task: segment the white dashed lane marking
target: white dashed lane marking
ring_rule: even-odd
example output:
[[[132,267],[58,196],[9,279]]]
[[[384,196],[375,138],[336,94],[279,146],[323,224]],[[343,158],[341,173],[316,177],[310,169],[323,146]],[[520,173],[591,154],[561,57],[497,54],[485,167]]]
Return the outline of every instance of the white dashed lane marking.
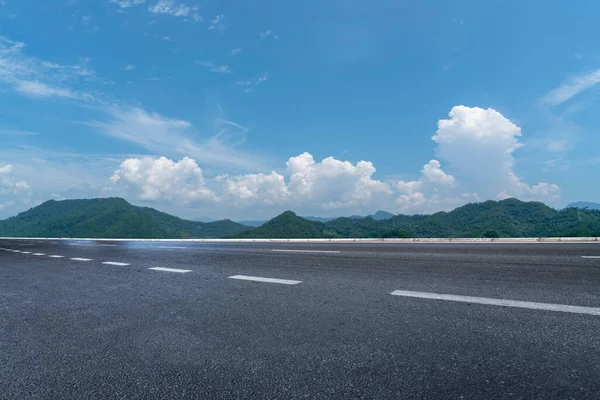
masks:
[[[478,304],[521,308],[563,312],[595,315],[600,316],[600,308],[578,306],[535,302],[500,299],[444,294],[420,292],[397,290],[391,293],[393,295],[407,297],[426,299],[441,300]]]
[[[115,262],[108,261],[106,262],[102,262],[102,264],[118,266],[126,266],[130,265],[129,263]]]
[[[290,280],[270,278],[239,275],[234,275],[236,276],[231,276],[228,278],[232,279],[245,280],[259,282],[273,283],[289,285],[294,285],[298,284],[303,282],[302,281]]]
[[[92,261],[92,259],[84,258],[70,258],[70,260],[79,261]]]
[[[270,251],[275,252],[279,252],[300,253],[312,253],[331,254],[335,254],[340,253],[340,251],[328,250],[302,250],[282,249],[273,249]]]
[[[42,253],[33,253],[33,255],[38,256],[43,256],[46,254]]]
[[[581,256],[582,258],[587,259],[600,259],[600,256]]]
[[[179,246],[157,246],[157,248],[172,249],[186,249],[191,247]]]
[[[25,251],[20,252],[23,254],[31,254],[31,252]]]
[[[177,269],[168,268],[158,267],[152,267],[154,268],[149,268],[149,270],[162,271],[167,272],[182,273],[186,273],[191,272],[191,270]]]
[[[60,255],[50,255],[47,257],[54,258],[64,258],[64,256]]]

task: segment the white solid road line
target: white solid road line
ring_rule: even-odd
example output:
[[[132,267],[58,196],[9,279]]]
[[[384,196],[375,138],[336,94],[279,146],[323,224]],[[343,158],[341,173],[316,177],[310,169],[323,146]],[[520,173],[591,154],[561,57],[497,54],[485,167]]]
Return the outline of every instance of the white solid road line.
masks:
[[[440,300],[491,305],[531,309],[563,312],[595,315],[600,316],[600,308],[578,306],[557,304],[510,300],[467,296],[444,294],[396,290],[391,295],[418,298]]]
[[[127,266],[131,264],[127,263],[117,262],[105,261],[107,262],[102,262],[102,264],[118,266]]]
[[[50,255],[47,257],[54,258],[64,258],[64,256],[60,255]]]
[[[324,253],[335,254],[340,253],[340,251],[328,250],[302,250],[282,249],[273,249],[270,251],[275,252],[281,252],[310,253]]]
[[[70,260],[79,261],[92,261],[92,259],[84,258],[70,258]]]
[[[152,267],[154,268],[149,268],[150,270],[163,271],[167,272],[184,273],[191,272],[192,270],[177,269],[158,267]]]
[[[587,259],[600,259],[600,256],[581,256],[582,258]]]
[[[42,253],[33,253],[33,255],[38,256],[42,256],[46,254]]]
[[[228,278],[232,279],[245,280],[259,282],[274,283],[290,285],[295,285],[301,283],[302,283],[302,281],[290,280],[270,278],[259,277],[240,275],[234,275],[236,276],[231,276]]]

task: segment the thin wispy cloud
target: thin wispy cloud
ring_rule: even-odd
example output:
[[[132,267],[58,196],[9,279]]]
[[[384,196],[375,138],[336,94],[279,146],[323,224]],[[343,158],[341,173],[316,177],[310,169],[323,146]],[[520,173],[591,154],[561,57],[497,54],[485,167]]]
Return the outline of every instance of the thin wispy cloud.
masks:
[[[81,59],[81,63],[77,65],[64,65],[48,61],[42,61],[24,54],[25,43],[13,41],[0,35],[0,85],[4,85],[25,96],[33,98],[61,98],[85,101],[90,101],[94,98],[91,93],[71,89],[68,85],[84,80],[92,80],[96,74],[86,65],[90,63],[88,59]]]
[[[123,66],[123,71],[131,71],[135,69],[135,66],[131,64],[130,64]]]
[[[197,13],[200,7],[198,6],[190,6],[180,3],[178,3],[174,0],[159,0],[157,3],[149,7],[149,12],[156,14],[165,14],[177,17],[189,18],[197,22],[201,21],[202,17]]]
[[[8,128],[1,128],[0,126],[0,135],[24,136],[34,136],[38,135],[38,133],[24,130]]]
[[[266,71],[264,74],[259,77],[255,79],[250,80],[250,79],[243,80],[239,80],[235,82],[238,85],[242,86],[244,89],[244,93],[249,93],[253,91],[253,87],[262,83],[268,80],[268,74]]]
[[[100,30],[98,26],[93,21],[93,15],[87,15],[80,17],[76,15],[71,16],[74,20],[74,22],[68,26],[70,30],[78,32],[95,33]]]
[[[218,65],[211,61],[200,61],[196,60],[195,63],[202,66],[206,68],[211,72],[220,73],[229,73],[227,74],[233,73],[233,70],[227,65]]]
[[[230,54],[232,55],[236,55],[242,51],[242,49],[240,48],[234,48],[236,49],[232,49]]]
[[[113,3],[118,5],[119,7],[124,8],[130,8],[135,6],[140,5],[146,2],[146,0],[110,0],[109,4],[110,3]]]
[[[224,20],[224,15],[222,14],[218,14],[214,19],[210,21],[209,30],[215,30],[219,32],[223,32],[226,28],[222,23],[223,18]]]
[[[172,43],[173,41],[169,36],[165,36],[154,33],[150,34],[152,33],[145,32],[147,33],[144,33],[144,36],[150,37],[156,39],[163,40]]]
[[[259,77],[256,81],[256,84],[259,84],[266,81],[268,78],[268,73],[264,73],[263,75]]]
[[[191,122],[178,119],[172,119],[156,113],[150,113],[139,107],[113,107],[106,110],[111,117],[105,121],[93,120],[83,124],[95,128],[102,134],[137,144],[145,149],[162,155],[166,152],[172,155],[193,157],[208,165],[220,167],[224,166],[244,170],[257,170],[263,167],[261,160],[236,150],[234,146],[242,142],[248,129],[231,121],[221,120],[214,121],[216,132],[204,137],[204,141],[191,139],[199,136]]]
[[[259,34],[260,38],[263,40],[268,38],[271,37],[276,40],[280,39],[279,38],[279,36],[271,30],[269,29],[265,31],[260,33]]]
[[[81,96],[72,90],[55,86],[51,86],[42,82],[37,81],[19,80],[15,86],[16,91],[26,96],[34,98],[59,97],[77,100],[77,99],[81,99]]]
[[[569,81],[550,91],[547,95],[542,98],[543,102],[553,105],[558,105],[591,88],[600,82],[600,69],[598,69],[589,73],[571,78]]]

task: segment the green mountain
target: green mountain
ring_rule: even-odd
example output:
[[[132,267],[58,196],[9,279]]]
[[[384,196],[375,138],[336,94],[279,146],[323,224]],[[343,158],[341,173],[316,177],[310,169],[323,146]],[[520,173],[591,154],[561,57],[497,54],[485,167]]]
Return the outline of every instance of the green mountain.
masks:
[[[600,203],[588,202],[574,202],[569,204],[564,208],[585,208],[593,210],[600,210]]]
[[[288,211],[254,229],[244,225],[228,220],[205,223],[184,220],[148,207],[137,207],[120,198],[105,198],[103,199],[48,201],[16,216],[0,222],[0,236],[47,237],[134,238],[218,238],[227,237],[250,238],[336,238],[435,237],[546,237],[569,236],[600,236],[600,210],[570,207],[559,211],[538,202],[524,202],[514,199],[468,204],[449,212],[440,212],[430,215],[399,215],[379,220],[371,216],[360,218],[344,217],[324,222],[308,220]]]
[[[516,199],[468,204],[449,212],[439,212],[432,215],[400,215],[387,219],[377,220],[371,217],[361,218],[338,218],[324,223],[305,220],[291,212],[287,212],[257,228],[245,232],[237,237],[252,238],[333,238],[432,237],[549,237],[572,236],[600,236],[600,211],[594,210],[571,208],[558,211],[539,202],[523,202]]]
[[[380,210],[373,214],[372,217],[373,219],[378,220],[382,220],[389,219],[395,216],[394,215],[394,214],[384,211]]]
[[[324,224],[321,222],[308,220],[298,216],[291,211],[287,211],[268,221],[259,227],[235,236],[241,238],[319,238],[323,237]]]
[[[229,220],[206,223],[184,220],[156,210],[152,208],[134,206],[120,198],[101,198],[100,199],[70,200],[56,201],[51,200],[18,215],[0,222],[0,236],[27,237],[78,237],[101,238],[200,238],[223,237],[240,233],[250,228]]]

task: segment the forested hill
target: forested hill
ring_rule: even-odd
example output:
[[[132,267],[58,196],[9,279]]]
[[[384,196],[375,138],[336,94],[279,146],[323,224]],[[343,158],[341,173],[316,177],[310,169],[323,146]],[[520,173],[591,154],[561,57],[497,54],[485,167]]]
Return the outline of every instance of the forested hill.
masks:
[[[399,215],[384,219],[375,219],[371,216],[362,218],[353,217],[336,219],[325,222],[308,220],[288,211],[254,229],[228,220],[206,223],[184,220],[151,208],[134,206],[120,198],[106,198],[102,199],[48,201],[16,216],[0,222],[0,236],[45,237],[135,238],[316,238],[455,237],[533,237],[600,236],[600,210],[568,208],[559,211],[538,202],[524,202],[514,199],[468,204],[449,212],[440,212],[430,215]]]
[[[574,207],[577,208],[586,208],[594,210],[600,210],[600,203],[588,202],[574,202],[569,204],[566,208]]]
[[[600,211],[574,208],[569,208],[558,211],[539,202],[523,202],[515,199],[468,204],[449,212],[440,212],[430,215],[399,215],[385,220],[376,220],[370,217],[360,219],[350,218],[340,218],[323,223],[306,220],[288,211],[257,228],[242,233],[235,236],[245,238],[344,238],[351,237],[362,238],[399,237],[409,238],[414,237],[538,237],[600,236]]]
[[[216,238],[234,235],[251,228],[228,220],[206,223],[184,220],[151,208],[134,206],[120,198],[103,198],[99,199],[71,200],[56,201],[51,200],[11,218],[0,222],[0,236],[29,237],[130,238]]]

